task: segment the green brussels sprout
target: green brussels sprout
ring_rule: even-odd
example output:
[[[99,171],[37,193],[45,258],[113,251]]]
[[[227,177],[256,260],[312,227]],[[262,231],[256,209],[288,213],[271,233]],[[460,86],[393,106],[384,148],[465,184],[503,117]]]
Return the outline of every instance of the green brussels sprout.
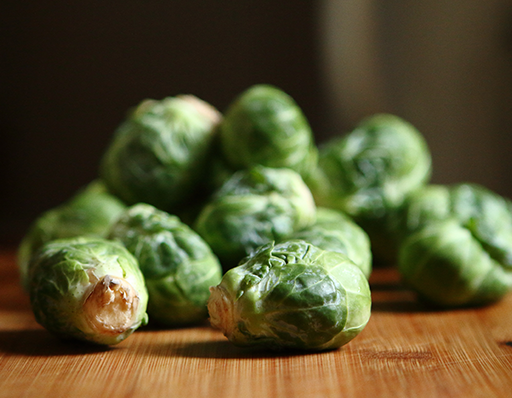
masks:
[[[365,231],[349,217],[343,213],[337,210],[327,208],[319,207],[316,214],[316,222],[312,225],[305,228],[290,235],[287,239],[298,239],[306,241],[311,244],[322,249],[332,251],[343,253],[359,267],[367,278],[370,276],[372,269],[372,257],[369,238]]]
[[[300,108],[290,96],[279,89],[269,85],[255,85],[242,92],[229,107],[219,128],[221,150],[228,164],[235,169],[249,168],[258,164],[269,167],[278,168],[286,167],[292,169],[305,178],[315,169],[317,158],[317,150],[309,123]]]
[[[261,247],[238,266],[228,271],[218,286],[212,288],[208,306],[211,324],[222,331],[233,344],[241,346],[257,345],[273,349],[299,349],[317,351],[337,348],[349,342],[363,330],[369,320],[371,309],[371,297],[368,281],[360,269],[345,255],[341,253],[323,250],[301,240],[292,240],[275,245],[270,243]]]
[[[399,256],[399,271],[404,282],[418,293],[419,297],[430,303],[443,307],[455,307],[479,305],[487,304],[501,299],[512,287],[512,267],[508,264],[500,263],[490,252],[485,250],[485,243],[473,234],[473,230],[464,226],[454,218],[429,223],[405,239],[400,249]]]
[[[37,322],[50,331],[63,338],[76,339],[103,345],[112,345],[123,341],[140,326],[147,324],[147,293],[143,277],[136,260],[122,245],[102,238],[86,237],[76,237],[54,240],[45,244],[34,254],[30,263],[29,288],[31,305]]]
[[[127,209],[112,227],[109,237],[121,241],[125,246],[137,259],[146,281],[149,295],[148,312],[152,320],[171,326],[177,326],[196,322],[207,319],[207,301],[210,287],[219,283],[222,275],[222,269],[218,260],[209,247],[200,236],[178,218],[147,204],[137,204]]]
[[[210,246],[214,252],[219,258],[224,269],[232,268],[244,257],[258,247],[268,242],[281,240],[295,231],[313,223],[315,219],[316,207],[311,193],[299,174],[290,169],[282,168],[277,169],[260,166],[256,166],[250,169],[240,170],[232,175],[215,194],[211,201],[203,208],[196,221],[195,228]]]
[[[429,185],[411,195],[407,200],[402,213],[402,245],[399,258],[399,270],[405,282],[418,291],[421,296],[443,307],[485,304],[500,299],[512,286],[512,202],[505,198],[477,184],[462,183],[449,186],[437,185]]]
[[[110,191],[131,205],[141,202],[147,203],[163,210],[173,212],[182,205],[191,201],[196,191],[204,187],[203,178],[211,153],[211,145],[215,129],[221,118],[220,113],[210,105],[194,96],[183,96],[169,97],[160,101],[146,100],[141,103],[118,128],[111,143],[103,157],[100,167],[100,174],[105,181]]]
[[[55,208],[48,210],[32,223],[27,233],[20,242],[17,258],[22,286],[27,290],[28,265],[31,257],[43,244],[52,240],[85,235],[89,236],[104,237],[113,222],[126,207],[119,199],[108,193],[102,181],[94,180],[67,202]]]
[[[410,124],[397,116],[386,114],[377,114],[365,119],[351,132],[346,136],[332,139],[320,148],[317,172],[310,185],[317,205],[338,209],[348,214],[369,234],[374,255],[388,262],[395,259],[397,243],[393,239],[396,232],[396,214],[409,194],[427,183],[431,174],[431,156],[423,136]]]
[[[512,267],[512,202],[505,198],[480,185],[471,183],[460,183],[449,186],[439,185],[428,185],[410,196],[403,207],[401,218],[401,226],[402,236],[406,237],[430,223],[453,218],[457,220],[461,226],[471,231],[472,235],[489,255],[505,267]]]

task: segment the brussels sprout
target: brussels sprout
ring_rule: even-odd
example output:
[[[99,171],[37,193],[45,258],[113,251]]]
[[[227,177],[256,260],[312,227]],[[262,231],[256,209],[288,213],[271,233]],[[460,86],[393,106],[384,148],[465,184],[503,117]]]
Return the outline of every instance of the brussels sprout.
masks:
[[[407,238],[401,247],[399,257],[399,270],[405,283],[417,291],[420,297],[434,304],[444,307],[466,306],[487,304],[499,300],[512,288],[512,268],[503,266],[486,252],[470,230],[464,227],[454,219],[430,223]]]
[[[229,165],[235,169],[249,168],[258,164],[269,167],[278,168],[287,167],[299,173],[304,178],[310,174],[316,165],[317,157],[317,151],[312,132],[308,122],[302,111],[291,97],[279,89],[269,85],[255,85],[243,92],[229,107],[219,128],[222,153]]]
[[[151,318],[163,324],[175,326],[201,321],[207,319],[207,310],[206,303],[209,296],[209,287],[218,284],[222,275],[222,270],[219,262],[209,247],[200,236],[176,217],[146,204],[137,204],[128,209],[111,228],[110,238],[120,240],[137,259],[146,281],[149,295],[148,312]]]
[[[233,344],[241,346],[259,345],[273,349],[291,348],[317,351],[337,348],[349,342],[361,332],[369,320],[371,309],[371,297],[368,281],[358,267],[344,254],[320,249],[301,240],[292,240],[275,245],[270,243],[261,247],[238,266],[228,271],[218,286],[212,288],[208,306],[212,326],[220,329]]]
[[[310,185],[318,205],[338,209],[345,212],[364,228],[370,237],[374,255],[388,261],[394,259],[396,243],[393,241],[396,225],[394,225],[395,214],[409,194],[427,183],[431,174],[431,156],[424,138],[413,126],[396,116],[388,114],[377,114],[362,121],[356,128],[346,136],[333,139],[325,144],[320,150],[318,167],[316,177]]]
[[[470,230],[472,234],[480,243],[490,256],[507,267],[512,267],[512,202],[482,186],[470,183],[462,183],[449,186],[437,185],[429,185],[411,195],[408,199],[403,209],[401,230],[404,235],[409,235],[430,223],[454,217],[460,225]]]
[[[203,186],[203,175],[208,163],[214,131],[221,118],[220,113],[209,104],[193,96],[167,97],[161,101],[146,100],[141,103],[118,128],[111,144],[104,155],[100,168],[100,174],[111,191],[130,205],[143,202],[153,205],[163,210],[174,212],[181,205],[190,201],[197,189]]]
[[[211,201],[204,207],[195,223],[195,229],[206,241],[220,260],[225,270],[231,268],[252,251],[263,244],[273,241],[281,240],[295,231],[313,223],[315,219],[316,207],[309,189],[301,178],[299,174],[290,169],[282,168],[278,169],[256,166],[250,169],[240,170],[232,175],[215,194]]]
[[[28,283],[27,278],[29,261],[34,252],[45,243],[55,239],[73,237],[82,235],[104,237],[113,222],[126,207],[120,200],[108,193],[103,183],[99,180],[95,180],[81,190],[67,202],[57,207],[47,211],[34,221],[20,244],[17,257],[22,286],[26,289]]]
[[[349,217],[343,213],[337,210],[319,207],[317,211],[316,223],[292,234],[288,239],[300,239],[312,244],[322,249],[346,254],[363,272],[368,279],[372,269],[372,257],[369,238],[365,231]]]
[[[29,288],[31,305],[37,321],[45,328],[61,337],[81,340],[104,345],[112,345],[121,342],[139,327],[147,323],[147,293],[143,277],[136,260],[122,245],[102,238],[86,237],[78,237],[55,240],[44,244],[35,254],[30,263],[30,283]]]
[[[399,270],[405,282],[419,292],[422,297],[436,304],[446,307],[485,304],[497,300],[512,288],[512,206],[510,201],[477,184],[458,184],[451,186],[428,186],[410,196],[405,207],[402,228],[405,232],[399,258]]]

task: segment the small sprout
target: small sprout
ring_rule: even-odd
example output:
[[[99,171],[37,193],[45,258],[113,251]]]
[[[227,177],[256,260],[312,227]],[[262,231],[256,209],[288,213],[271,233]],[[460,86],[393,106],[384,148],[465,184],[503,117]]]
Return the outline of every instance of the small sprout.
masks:
[[[37,321],[45,328],[61,337],[82,340],[103,345],[117,344],[125,339],[139,327],[147,323],[146,311],[148,296],[144,280],[135,258],[120,244],[100,238],[84,237],[78,237],[51,241],[43,245],[33,257],[30,264],[29,287],[31,305]]]
[[[233,174],[216,193],[209,203],[202,209],[195,223],[195,228],[210,246],[214,252],[219,258],[225,270],[237,265],[240,260],[260,246],[272,241],[280,241],[295,231],[312,224],[315,220],[316,208],[311,192],[298,173],[290,169],[283,168],[277,169],[260,166],[256,166],[250,169],[241,170]]]
[[[338,209],[348,214],[369,234],[372,245],[373,256],[381,260],[395,261],[397,245],[394,239],[396,232],[395,224],[396,214],[409,194],[428,183],[431,173],[431,156],[425,140],[418,130],[407,122],[396,116],[387,114],[377,114],[363,120],[355,129],[345,136],[332,139],[320,148],[319,163],[316,175],[310,185],[318,205]]]
[[[203,180],[204,172],[208,167],[215,128],[221,119],[221,115],[214,107],[191,95],[164,98],[160,101],[152,100],[145,100],[138,105],[116,131],[111,144],[107,149],[100,166],[100,173],[110,191],[130,205],[143,202],[153,205],[163,210],[172,211],[184,205],[193,198],[194,194],[207,183]]]
[[[316,166],[317,158],[317,150],[309,123],[302,111],[293,99],[281,90],[273,86],[260,84],[252,86],[239,95],[229,107],[219,127],[220,141],[220,149],[229,166],[235,170],[249,168],[258,165],[275,168],[289,168],[297,172],[306,179]]]
[[[317,351],[338,348],[352,340],[363,330],[370,318],[371,298],[368,281],[359,268],[342,253],[323,250],[301,240],[292,240],[275,245],[271,243],[261,247],[238,266],[228,271],[218,286],[212,288],[208,308],[212,325],[220,329],[233,344],[241,346],[258,346],[274,349],[295,349]]]
[[[402,241],[399,254],[399,270],[405,283],[417,291],[420,296],[426,300],[443,307],[451,307],[487,304],[501,299],[512,287],[512,205],[510,201],[481,186],[474,184],[458,184],[451,186],[428,186],[417,192],[408,199],[402,215]]]
[[[119,240],[137,259],[146,281],[149,295],[148,312],[152,320],[171,326],[179,326],[204,321],[207,317],[206,303],[208,299],[210,286],[218,284],[222,275],[220,263],[209,247],[199,235],[176,217],[147,204],[137,204],[127,209],[112,227],[109,235],[111,239]]]

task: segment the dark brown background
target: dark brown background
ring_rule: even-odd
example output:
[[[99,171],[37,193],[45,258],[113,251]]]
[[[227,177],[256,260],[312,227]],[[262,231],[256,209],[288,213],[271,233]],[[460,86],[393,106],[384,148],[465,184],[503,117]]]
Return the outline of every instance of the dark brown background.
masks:
[[[238,93],[255,83],[270,83],[278,86],[295,98],[309,119],[319,142],[332,135],[346,132],[364,112],[390,111],[408,119],[424,133],[434,155],[434,183],[470,180],[484,184],[504,195],[512,196],[510,148],[512,144],[512,76],[510,0],[476,1],[430,1],[413,6],[404,0],[381,3],[371,0],[322,1],[262,0],[257,2],[207,1],[117,0],[84,2],[20,0],[6,0],[0,7],[0,242],[16,243],[31,221],[44,210],[59,204],[96,176],[98,163],[115,129],[129,108],[146,98],[161,98],[182,93],[194,94],[223,110]],[[363,58],[370,60],[366,67],[378,69],[381,87],[365,84],[366,70],[357,63]],[[353,33],[362,25],[372,28],[376,41],[371,49]],[[332,62],[333,46],[343,49],[341,66]],[[336,75],[351,84],[336,86]],[[344,87],[355,88],[354,92],[344,91]]]
[[[161,98],[182,93],[192,93],[223,110],[238,93],[254,83],[269,83],[277,85],[294,97],[308,115],[311,123],[320,134],[322,108],[317,69],[315,2],[278,1],[238,2],[192,1],[110,1],[74,2],[63,1],[41,2],[22,0],[1,5],[0,24],[2,31],[2,79],[0,113],[1,144],[0,149],[0,175],[2,186],[0,198],[0,231],[5,237],[24,228],[27,222],[42,211],[59,203],[96,175],[98,162],[114,130],[129,108],[145,98]]]

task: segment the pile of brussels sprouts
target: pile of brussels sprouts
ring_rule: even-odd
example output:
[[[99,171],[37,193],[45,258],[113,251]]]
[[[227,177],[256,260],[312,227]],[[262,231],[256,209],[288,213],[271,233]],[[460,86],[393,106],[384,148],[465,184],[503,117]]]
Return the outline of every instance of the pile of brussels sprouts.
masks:
[[[239,95],[223,114],[209,104],[191,95],[144,101],[131,110],[114,135],[102,159],[97,178],[67,202],[39,216],[20,244],[18,259],[22,285],[29,294],[36,321],[57,335],[102,344],[117,344],[149,320],[164,327],[183,327],[207,320],[222,331],[233,344],[278,349],[326,350],[341,347],[359,334],[369,321],[372,304],[368,280],[374,263],[397,264],[403,280],[425,300],[444,307],[486,304],[500,299],[512,286],[512,203],[476,184],[430,185],[431,157],[425,140],[413,126],[395,115],[377,114],[362,121],[353,131],[317,146],[305,115],[291,97],[272,85],[254,85]]]

